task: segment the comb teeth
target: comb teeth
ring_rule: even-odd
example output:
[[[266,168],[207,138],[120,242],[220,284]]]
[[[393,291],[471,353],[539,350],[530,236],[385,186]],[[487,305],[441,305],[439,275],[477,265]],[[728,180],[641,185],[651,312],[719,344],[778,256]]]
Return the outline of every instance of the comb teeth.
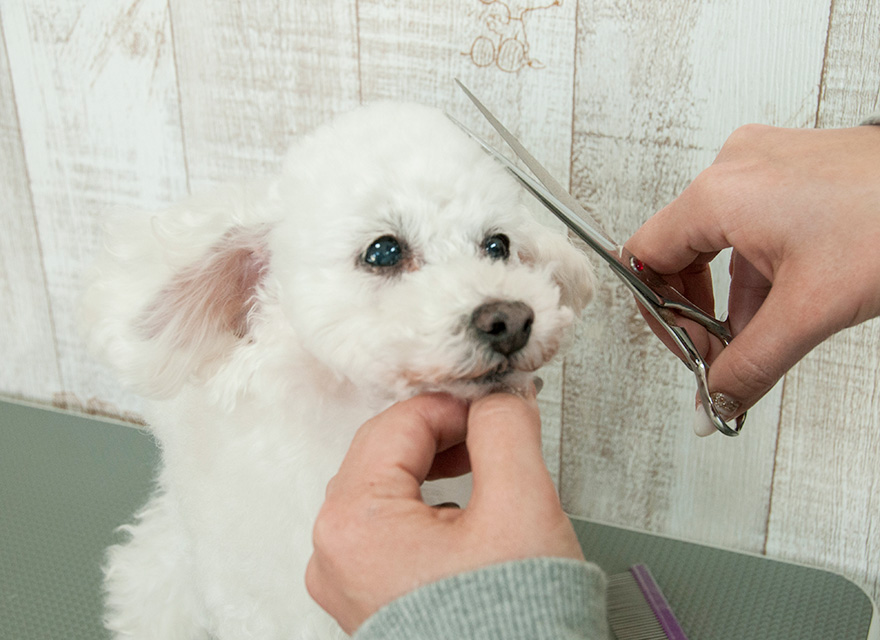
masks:
[[[653,577],[645,565],[634,565],[629,571],[609,577],[607,596],[609,625],[618,640],[688,640]]]

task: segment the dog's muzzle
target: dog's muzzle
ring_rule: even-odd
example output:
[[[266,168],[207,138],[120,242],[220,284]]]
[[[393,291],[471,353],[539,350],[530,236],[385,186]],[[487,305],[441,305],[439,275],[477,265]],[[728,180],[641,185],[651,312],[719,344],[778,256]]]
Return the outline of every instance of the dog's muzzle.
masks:
[[[528,343],[534,318],[534,312],[529,306],[522,302],[516,301],[493,301],[480,306],[472,313],[471,324],[479,340],[486,344],[494,351],[505,356],[509,356],[520,350]]]

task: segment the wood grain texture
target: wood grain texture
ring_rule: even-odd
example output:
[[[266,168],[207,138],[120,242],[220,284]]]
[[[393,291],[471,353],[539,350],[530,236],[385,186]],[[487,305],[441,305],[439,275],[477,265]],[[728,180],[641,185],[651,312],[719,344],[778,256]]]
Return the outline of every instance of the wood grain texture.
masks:
[[[864,587],[877,603],[880,593],[880,405],[880,321],[875,320],[839,334],[804,359],[787,377],[783,402],[767,542],[767,553],[838,571]],[[853,125],[880,108],[880,4],[839,0],[833,4],[817,122],[820,127],[844,127]]]
[[[646,218],[675,197],[713,159],[729,132],[749,121],[793,125],[813,122],[828,19],[828,6],[748,1],[714,4],[679,2],[647,5],[607,1],[580,3],[572,169],[575,193],[616,238],[626,239]],[[582,327],[576,354],[566,362],[562,488],[564,504],[573,512],[593,518],[747,550],[761,551],[764,546],[780,400],[779,387],[752,411],[744,434],[734,441],[716,435],[701,441],[692,432],[695,387],[691,374],[650,334],[627,292],[605,271],[600,294]]]
[[[807,564],[824,567],[840,573],[860,584],[876,601],[880,593],[880,471],[877,464],[880,447],[880,362],[880,323],[876,320],[836,336],[809,355],[787,376],[773,488],[773,499],[768,524],[767,553]]]
[[[60,387],[60,376],[51,317],[43,270],[41,249],[38,237],[13,90],[3,33],[0,29],[0,159],[0,209],[3,213],[3,229],[0,233],[0,349],[4,363],[0,370],[0,393],[51,402],[52,390]]]
[[[48,390],[78,396],[83,403],[93,395],[124,410],[134,408],[138,402],[118,388],[117,382],[84,352],[76,321],[76,310],[84,272],[100,243],[99,220],[109,208],[126,205],[141,207],[164,203],[184,193],[184,176],[167,7],[163,0],[143,0],[139,2],[6,2],[2,5],[3,23],[37,225],[41,244],[61,370],[61,388]]]
[[[821,92],[816,124],[823,128],[852,126],[880,110],[880,1],[834,0],[829,26],[827,48],[822,77]]]
[[[245,179],[276,172],[293,137],[358,104],[356,0],[307,0],[303,2],[264,2],[257,0],[217,3],[204,0],[179,0],[171,2],[187,165],[191,189],[198,192],[223,181]]]
[[[457,78],[474,91],[533,152],[564,185],[569,182],[569,167],[572,77],[575,31],[575,2],[555,6],[550,2],[515,2],[486,4],[478,0],[443,2],[362,0],[358,1],[361,93],[364,102],[386,99],[415,101],[443,108],[504,149],[503,144],[452,80]],[[540,372],[546,384],[538,399],[542,410],[544,453],[552,476],[558,480],[563,362],[560,358]],[[526,202],[549,225],[564,228],[527,195]],[[489,40],[494,48],[494,59],[488,55]]]

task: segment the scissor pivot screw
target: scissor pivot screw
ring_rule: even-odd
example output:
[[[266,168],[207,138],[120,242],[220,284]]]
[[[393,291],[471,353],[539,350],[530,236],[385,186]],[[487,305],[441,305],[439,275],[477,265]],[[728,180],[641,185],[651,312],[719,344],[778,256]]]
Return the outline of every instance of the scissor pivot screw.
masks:
[[[633,271],[638,272],[642,272],[645,270],[645,266],[643,262],[635,257],[630,257],[630,264]]]

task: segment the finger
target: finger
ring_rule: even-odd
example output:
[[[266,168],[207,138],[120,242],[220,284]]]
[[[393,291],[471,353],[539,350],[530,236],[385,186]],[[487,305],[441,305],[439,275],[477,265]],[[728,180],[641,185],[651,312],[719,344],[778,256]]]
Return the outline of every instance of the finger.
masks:
[[[670,275],[665,278],[668,283],[701,310],[710,315],[714,315],[715,302],[711,270],[708,264],[696,262],[679,273]],[[705,358],[709,359],[714,356],[714,344],[704,327],[681,316],[677,316],[675,321],[687,331],[699,353]],[[639,310],[651,329],[670,351],[681,359],[686,358],[663,326],[637,301]]]
[[[714,315],[715,305],[714,287],[712,277],[712,273],[709,263],[702,261],[708,256],[701,256],[698,260],[684,269],[675,276],[679,284],[672,285],[692,303],[707,314]]]
[[[722,393],[719,409],[725,419],[733,418],[752,406],[772,388],[784,374],[820,342],[830,332],[822,324],[822,319],[811,306],[801,287],[787,287],[785,278],[780,276],[755,314],[714,361],[709,372],[709,388],[712,393]]]
[[[334,492],[359,492],[367,490],[386,496],[396,495],[411,497],[419,495],[419,487],[426,478],[438,451],[444,451],[465,440],[467,425],[467,404],[463,401],[444,394],[429,394],[416,397],[393,406],[369,421],[358,431],[336,477],[328,488],[328,497]]]
[[[470,413],[467,442],[473,476],[473,493],[471,504],[477,507],[482,500],[515,506],[525,498],[536,495],[545,501],[550,493],[555,499],[555,490],[543,460],[540,432],[540,417],[536,401],[533,397],[524,398],[510,394],[498,393],[486,397],[473,403]]]
[[[685,329],[698,352],[710,363],[721,349],[721,343],[710,334],[703,326],[696,322],[680,316],[676,316],[675,323]],[[649,327],[668,350],[682,361],[687,362],[688,358],[682,351],[661,323],[648,312],[642,305],[637,303],[639,310]]]
[[[705,202],[699,176],[679,197],[647,220],[625,244],[626,248],[660,274],[678,273],[696,262],[708,263],[722,250],[731,246],[721,230],[722,226],[715,222],[713,202]]]
[[[667,282],[696,306],[710,315],[714,315],[715,302],[711,271],[709,264],[719,251],[729,245],[721,235],[705,238],[704,233],[694,225],[692,213],[695,198],[690,194],[693,190],[690,186],[678,199],[650,218],[626,244],[627,248],[663,276]],[[698,323],[682,318],[676,318],[676,322],[685,328],[699,353],[711,363],[721,345]],[[652,330],[670,351],[683,360],[683,354],[663,327],[640,305],[640,310]]]

